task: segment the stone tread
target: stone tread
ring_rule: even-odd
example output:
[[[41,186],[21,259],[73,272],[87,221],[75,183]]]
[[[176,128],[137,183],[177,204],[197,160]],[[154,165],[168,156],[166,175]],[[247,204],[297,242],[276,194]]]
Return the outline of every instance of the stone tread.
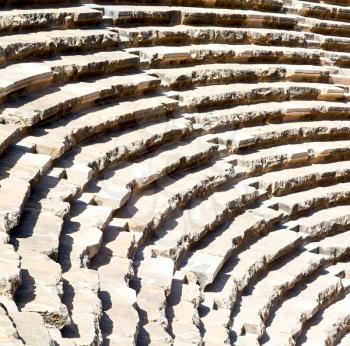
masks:
[[[81,76],[90,76],[96,74],[111,73],[137,66],[139,61],[138,57],[119,50],[115,51],[68,55],[64,55],[40,62],[27,62],[10,65],[1,69],[2,77],[0,89],[1,98],[5,98],[19,90],[23,93],[23,89],[29,92],[40,90],[52,84],[61,84],[70,80],[79,78]]]
[[[272,345],[289,345],[292,339],[296,340],[300,334],[303,324],[317,314],[320,309],[330,304],[343,293],[344,289],[340,278],[329,275],[324,276],[320,276],[314,281],[306,285],[305,289],[299,290],[295,292],[295,296],[289,299],[284,301],[275,314],[271,325],[267,327],[266,332],[269,337],[269,343]],[[279,323],[276,321],[283,321],[283,323]]]
[[[29,34],[21,34],[2,36],[0,38],[0,64],[4,64],[17,61],[22,61],[28,59],[32,59],[37,56],[49,56],[55,53],[60,53],[74,51],[90,50],[90,51],[109,48],[114,48],[118,45],[119,37],[116,33],[112,33],[102,29],[70,29],[66,30],[55,30],[44,32],[38,32]]]
[[[348,329],[350,324],[348,311],[347,307],[349,306],[350,300],[350,296],[346,295],[343,299],[338,300],[321,312],[321,320],[318,324],[314,325],[307,331],[305,345],[313,345],[317,344],[337,342],[341,337]],[[345,341],[344,338],[341,340]]]
[[[34,95],[30,98],[25,103],[9,106],[4,109],[1,116],[6,122],[15,123],[20,123],[26,126],[31,126],[50,117],[66,113],[67,111],[84,109],[98,100],[111,97],[134,94],[135,95],[148,89],[156,88],[159,81],[155,78],[143,73],[137,73],[133,75],[122,75],[109,77],[96,80],[94,84],[90,82],[82,82],[67,84],[61,87],[57,91],[54,87],[52,90],[48,89],[45,94]]]
[[[255,284],[251,295],[243,296],[237,315],[234,317],[232,330],[233,329],[237,336],[248,333],[256,334],[258,338],[264,332],[264,323],[267,319],[273,307],[279,299],[281,299],[286,292],[298,285],[301,281],[317,271],[325,262],[325,257],[308,252],[303,252],[293,258],[288,258],[284,261],[275,269],[270,271],[260,280]]]

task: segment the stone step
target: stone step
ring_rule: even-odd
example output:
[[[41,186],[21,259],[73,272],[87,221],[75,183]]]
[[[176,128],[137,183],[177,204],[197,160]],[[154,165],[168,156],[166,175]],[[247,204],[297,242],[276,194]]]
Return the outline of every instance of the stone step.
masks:
[[[140,287],[137,297],[137,307],[138,305],[140,319],[143,324],[154,322],[158,323],[166,328],[168,325],[168,321],[166,315],[167,296],[170,294],[174,270],[174,264],[170,259],[162,258],[148,258],[141,261],[137,269],[137,279],[134,285]]]
[[[341,337],[345,334],[349,327],[350,319],[348,311],[350,302],[350,296],[348,295],[334,303],[321,312],[321,316],[317,317],[322,319],[316,325],[312,325],[310,329],[306,332],[306,341],[303,343],[306,345],[319,345],[328,343],[333,344],[337,343],[342,346],[342,343],[339,344],[340,338],[344,343],[345,339]]]
[[[12,242],[22,251],[34,251],[56,259],[57,257],[59,246],[59,241],[63,224],[62,218],[51,214],[53,213],[37,210],[25,209],[22,215],[20,224],[16,227],[12,233]]]
[[[119,168],[106,171],[96,185],[101,189],[94,195],[94,201],[99,205],[108,206],[117,209],[126,203],[132,191],[143,189],[165,176],[176,171],[207,161],[214,156],[218,149],[218,146],[209,143],[199,137],[193,141],[179,142],[175,144],[165,145],[159,150],[135,162],[124,164]]]
[[[157,88],[160,82],[159,80],[143,73],[137,73],[133,75],[119,75],[95,80],[93,84],[91,82],[82,82],[67,84],[57,89],[53,88],[47,89],[45,93],[34,95],[23,100],[11,103],[3,110],[1,117],[5,122],[16,123],[20,123],[24,126],[31,126],[50,117],[57,116],[84,109],[93,105],[99,101],[114,97],[123,97],[141,94],[146,91],[153,90]]]
[[[275,313],[271,325],[267,327],[266,332],[269,338],[269,344],[274,345],[290,345],[293,341],[297,339],[301,332],[304,324],[317,314],[320,309],[326,307],[339,297],[340,297],[343,292],[343,287],[340,278],[330,275],[318,276],[313,282],[308,282],[305,287],[299,288],[293,292],[293,295],[290,299],[284,300],[282,304]]]
[[[151,245],[147,247],[147,254],[153,257],[164,256],[174,259],[175,265],[179,265],[179,261],[187,254],[191,246],[192,246],[208,233],[212,231],[223,222],[236,213],[262,198],[264,195],[254,188],[240,184],[229,187],[229,190],[216,192],[211,195],[205,200],[191,200],[193,207],[184,211],[181,216],[175,219],[169,219],[157,232],[157,239],[153,240]],[[212,277],[207,278],[205,274],[201,277],[199,273],[198,280],[203,287],[211,281]],[[220,266],[216,259],[214,265]],[[223,261],[220,256],[218,261]]]
[[[305,24],[309,26],[309,30],[314,33],[326,35],[349,37],[350,33],[350,23],[342,21],[327,20],[323,20],[314,18],[305,18]]]
[[[259,188],[267,190],[270,193],[275,196],[281,196],[300,191],[306,188],[308,189],[322,185],[331,184],[348,181],[350,172],[349,167],[349,161],[340,161],[340,162],[306,165],[308,166],[287,169],[276,172],[267,173],[257,178]]]
[[[34,345],[41,346],[54,345],[54,342],[51,337],[48,330],[45,326],[44,321],[42,317],[39,313],[31,312],[12,312],[10,316],[12,321],[15,325],[20,337],[25,343],[25,345]],[[12,341],[14,342],[8,345],[17,345],[15,340]],[[35,333],[32,331],[35,330]]]
[[[208,42],[215,43],[240,45],[247,44],[254,44],[262,46],[276,46],[308,48],[312,49],[316,48],[328,51],[347,52],[350,41],[348,37],[334,36],[312,33],[305,31],[293,31],[277,29],[251,28],[233,28],[218,26],[199,26],[175,25],[177,26],[165,27],[149,26],[134,28],[125,28],[119,27],[111,30],[119,33],[125,40],[124,45],[131,47],[144,46],[148,45],[152,46],[159,45],[175,45],[200,44]],[[342,59],[342,54],[336,53],[333,56],[334,60],[340,64]],[[332,56],[329,52],[320,52],[321,55]],[[346,64],[346,53],[343,57]],[[309,30],[308,26],[305,30]]]
[[[346,103],[342,102],[316,101],[318,100],[309,101],[293,100],[292,101],[276,102],[267,102],[260,104],[258,108],[255,104],[232,107],[223,109],[217,109],[195,113],[188,113],[183,115],[191,119],[197,124],[204,127],[206,131],[213,132],[217,132],[230,129],[236,129],[248,126],[257,125],[262,125],[268,123],[274,123],[294,121],[321,120],[326,120],[347,119],[347,115],[349,111],[349,107]]]
[[[216,189],[221,185],[234,179],[237,175],[231,164],[226,163],[222,161],[218,161],[206,166],[198,168],[185,174],[181,174],[173,179],[165,178],[158,181],[159,190],[150,189],[148,192],[146,189],[142,195],[132,197],[126,206],[127,209],[121,214],[127,225],[128,230],[134,232],[138,232],[142,234],[139,244],[157,229],[162,222],[177,208],[186,204],[195,196],[209,194],[211,189]]]
[[[335,5],[341,6],[345,6],[346,7],[350,5],[349,1],[347,0],[324,0],[326,1],[322,0],[312,0],[312,2],[319,3],[323,3]]]
[[[149,149],[156,146],[188,137],[193,131],[193,127],[190,121],[180,118],[179,119],[163,120],[142,125],[122,132],[104,136],[93,142],[91,142],[73,151],[66,159],[72,162],[83,164],[96,170],[99,170],[107,167],[107,165],[117,161],[127,160],[128,158],[137,154],[139,155],[146,152]]]
[[[212,283],[222,267],[225,263],[240,246],[249,239],[254,239],[262,234],[281,219],[281,213],[275,211],[271,209],[263,207],[248,210],[234,219],[229,225],[208,234],[198,246],[194,248],[189,257],[183,266],[181,271],[185,273],[188,281],[198,281],[203,288]]]
[[[237,337],[249,333],[256,334],[257,338],[261,336],[265,329],[264,323],[268,318],[272,310],[278,301],[282,300],[285,294],[299,284],[305,279],[309,277],[325,264],[326,259],[322,256],[308,252],[296,252],[292,258],[288,257],[284,260],[280,261],[275,268],[271,268],[269,272],[261,279],[251,287],[252,291],[250,295],[243,296],[237,313],[233,320],[233,324],[232,329],[235,333]],[[300,306],[303,307],[302,303]]]
[[[64,291],[63,302],[68,306],[72,321],[71,325],[67,326],[61,331],[64,338],[71,339],[75,345],[79,346],[88,345],[97,345],[102,343],[102,336],[99,324],[102,314],[102,305],[100,300],[98,297],[99,285],[98,272],[93,270],[80,268],[79,270],[72,269],[63,274],[64,284]]]
[[[201,44],[205,44],[209,42],[213,43],[230,44],[247,44],[285,46],[306,47],[307,45],[305,34],[301,32],[276,29],[252,28],[233,28],[217,26],[198,26],[176,25],[174,26],[145,26],[133,28],[127,28],[119,27],[112,30],[117,32],[127,40],[127,46],[133,47],[142,46]],[[337,44],[334,41],[334,46]]]
[[[223,85],[215,85],[199,87],[191,90],[167,93],[179,100],[184,111],[193,112],[200,110],[206,110],[211,107],[237,106],[255,103],[270,102],[278,102],[296,100],[302,100],[339,101],[347,99],[347,87],[337,86],[327,84],[283,82],[267,83],[262,83],[254,84],[248,84],[242,83]],[[267,96],[267,89],[269,92]]]
[[[204,325],[205,333],[203,337],[204,344],[210,346],[214,346],[218,344],[222,345],[229,344],[230,339],[229,338],[229,331],[227,327],[230,319],[230,311],[227,309],[219,309],[215,310],[211,309],[204,315],[206,316],[201,316],[201,323]]]
[[[347,139],[349,131],[350,122],[346,121],[318,121],[276,124],[271,124],[264,126],[260,126],[250,127],[232,131],[229,131],[218,134],[217,143],[225,145],[232,150],[236,151],[244,149],[260,149],[260,148],[276,146],[283,144],[314,141],[319,140],[341,139],[342,138]]]
[[[345,79],[347,75],[347,70],[341,71],[336,68],[325,66],[303,65],[253,64],[237,64],[227,63],[225,64],[207,64],[188,67],[161,69],[151,69],[148,73],[161,79],[164,85],[169,88],[178,90],[187,89],[197,86],[239,82],[254,82],[281,81],[286,80],[296,82],[300,81],[305,82],[323,82],[332,83],[332,75],[341,78],[343,73]]]
[[[53,8],[22,9],[6,10],[1,12],[0,17],[1,24],[0,27],[0,33],[20,32],[20,31],[57,28],[65,28],[73,26],[92,25],[96,25],[102,18],[102,12],[82,6],[75,6],[73,7]]]
[[[310,246],[310,250],[314,252],[322,255],[329,256],[335,261],[340,259],[349,253],[349,232],[345,232],[336,234],[323,239],[321,241],[309,244]]]
[[[4,36],[0,37],[0,64],[31,59],[36,57],[49,56],[58,53],[77,51],[84,51],[82,52],[111,49],[117,46],[119,41],[119,36],[115,33],[102,29],[88,29],[84,30],[78,29],[73,30],[55,30],[44,32],[40,32],[29,34],[20,34]]]
[[[199,317],[198,308],[203,299],[198,286],[191,283],[186,284],[183,273],[177,271],[174,275],[171,288],[171,293],[168,299],[168,309],[170,316],[171,330],[174,337],[174,345],[182,345],[186,344],[188,340],[191,340],[193,345],[203,345],[201,331],[200,332],[201,322]]]
[[[283,2],[278,0],[264,0],[254,1],[248,0],[236,2],[228,2],[224,0],[217,0],[209,2],[205,0],[165,0],[141,0],[136,3],[142,5],[157,4],[161,5],[186,6],[194,6],[214,8],[231,8],[248,9],[271,10],[277,11],[282,8]],[[125,0],[99,0],[98,3],[107,3],[131,5],[135,5],[135,1]]]
[[[318,211],[308,216],[300,218],[296,220],[290,221],[284,224],[284,226],[293,231],[301,233],[303,237],[309,241],[315,239],[322,238],[334,233],[342,232],[348,230],[350,227],[350,206],[344,205]]]
[[[24,147],[30,150],[38,153],[47,154],[57,158],[61,156],[72,147],[76,146],[83,141],[105,132],[120,128],[126,125],[135,123],[140,124],[145,121],[160,118],[173,113],[177,106],[177,101],[163,96],[157,96],[153,97],[146,97],[107,106],[97,107],[93,107],[81,113],[66,116],[65,118],[58,121],[53,121],[47,126],[33,130],[29,136],[27,136],[17,143],[19,147]]]
[[[111,5],[106,6],[100,6],[105,15],[113,18],[113,24],[119,26],[128,25],[167,25],[171,24],[196,25],[244,26],[251,27],[271,27],[285,29],[292,29],[298,21],[296,16],[277,13],[271,13],[242,10],[221,9],[213,8],[183,7],[151,6]]]
[[[129,259],[118,257],[119,254],[114,252],[114,249],[109,242],[104,249],[109,251],[108,255],[102,248],[92,262],[92,268],[97,268],[100,282],[100,291],[99,296],[102,302],[103,314],[100,323],[102,334],[104,338],[110,345],[127,344],[131,344],[135,343],[139,327],[139,317],[136,308],[136,291],[130,288],[128,284],[130,276],[133,275],[132,263]],[[105,236],[111,230],[109,229],[105,231]]]
[[[70,320],[66,306],[62,304],[61,300],[62,290],[61,269],[59,265],[45,255],[39,253],[34,250],[27,251],[20,248],[21,260],[21,271],[22,284],[16,292],[15,300],[18,307],[21,312],[34,312],[38,313],[42,316],[46,326],[49,328],[57,328],[61,329],[70,323]]]
[[[202,44],[186,46],[158,46],[130,48],[126,49],[127,52],[139,55],[142,60],[146,60],[151,68],[158,68],[167,67],[171,65],[222,63],[246,63],[251,62],[260,63],[299,64],[319,65],[324,54],[317,50],[304,48],[297,48],[257,45],[243,45],[238,44],[234,45],[210,43],[210,44]],[[338,53],[332,52],[330,56],[330,61],[332,58],[332,64],[337,64],[339,60],[343,61],[347,57],[346,53]]]
[[[21,284],[21,264],[20,257],[15,251],[12,245],[3,243],[0,245],[1,251],[1,261],[0,265],[1,267],[0,292],[0,296],[4,296],[8,297],[12,300],[13,296]]]
[[[15,145],[8,149],[5,155],[1,159],[0,176],[2,179],[6,179],[10,181],[15,180],[22,180],[32,185],[48,170],[52,163],[52,159],[50,156],[42,154],[27,153],[22,150]]]
[[[232,309],[235,304],[239,294],[244,290],[255,277],[259,274],[268,272],[270,264],[276,260],[285,257],[296,249],[301,242],[301,237],[294,232],[288,231],[281,231],[277,230],[266,235],[266,236],[255,239],[250,243],[240,249],[228,259],[213,283],[208,287],[205,293],[205,300],[210,307],[217,306],[221,308]]]
[[[349,148],[350,142],[346,140],[342,141],[335,141],[312,142],[308,142],[300,144],[288,144],[265,149],[260,149],[252,153],[231,155],[231,159],[245,171],[257,173],[266,172],[270,170],[276,170],[280,168],[286,168],[303,164],[311,164],[320,162],[335,161],[348,159]]]
[[[71,80],[76,80],[81,78],[104,74],[109,74],[138,67],[139,61],[138,57],[119,50],[116,51],[81,54],[67,55],[60,55],[59,58],[55,57],[41,62],[27,62],[10,65],[0,70],[3,76],[0,87],[0,99],[4,100],[15,97],[32,93],[46,88],[51,85],[55,85],[65,83]]]
[[[1,306],[0,311],[0,319],[1,337],[0,339],[2,344],[5,346],[17,346],[24,345],[24,341],[19,336],[18,331],[12,319],[8,314],[5,308],[6,307]]]
[[[12,144],[18,139],[21,133],[21,130],[19,126],[11,124],[1,124],[0,127],[0,154],[1,154]]]
[[[60,240],[59,254],[58,258],[61,265],[64,269],[68,269],[72,267],[76,269],[86,267],[88,266],[90,261],[98,252],[101,244],[103,233],[112,218],[112,209],[105,207],[93,205],[87,205],[78,202],[72,207],[69,222],[65,222],[63,233]]]
[[[18,225],[21,214],[25,204],[29,196],[30,192],[30,186],[27,181],[21,180],[13,180],[5,181],[1,181],[0,186],[0,227],[1,233],[7,233],[16,226]],[[2,235],[2,239],[3,238],[7,236]]]
[[[299,192],[280,197],[275,197],[267,201],[266,204],[273,208],[283,212],[290,217],[294,217],[299,216],[308,212],[328,208],[342,204],[347,204],[350,192],[350,183],[339,183],[331,186],[312,188],[314,189]]]
[[[346,21],[346,22],[350,21],[350,10],[345,6],[333,5],[322,3],[317,4],[312,2],[300,1],[293,2],[293,7],[297,12],[297,14],[307,17],[313,17],[323,19],[342,21]]]

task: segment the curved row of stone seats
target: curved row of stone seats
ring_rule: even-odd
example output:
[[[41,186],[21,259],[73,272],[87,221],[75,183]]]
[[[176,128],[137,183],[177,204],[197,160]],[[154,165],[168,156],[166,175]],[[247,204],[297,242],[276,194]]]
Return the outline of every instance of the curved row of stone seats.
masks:
[[[148,5],[153,5],[157,4],[169,6],[194,6],[216,8],[233,8],[248,9],[269,10],[277,12],[281,9],[283,5],[283,1],[279,0],[265,0],[253,1],[249,0],[239,1],[215,0],[209,2],[205,0],[164,0],[140,0],[137,4]],[[102,4],[114,4],[135,5],[135,1],[125,0],[97,0],[93,3]]]
[[[246,83],[240,83],[224,85],[212,85],[199,87],[192,90],[180,91],[169,91],[168,95],[178,99],[180,106],[184,111],[193,112],[205,109],[217,107],[245,105],[254,103],[271,102],[273,101],[278,102],[297,100],[346,101],[348,97],[348,88],[345,86],[338,86],[326,84],[312,83],[278,82],[273,83],[258,83],[257,85]],[[270,90],[270,94],[266,95],[266,90]]]
[[[348,52],[349,37],[323,35],[307,32],[271,29],[239,28],[233,28],[213,26],[201,27],[181,25],[167,27],[152,27],[148,26],[133,28],[128,28],[118,27],[111,30],[120,34],[123,39],[122,45],[129,47],[135,47],[153,45],[174,45],[203,44],[206,42],[225,44],[254,44],[264,46],[276,46],[309,48],[315,50],[315,48],[321,49],[320,54],[330,55],[330,51]],[[346,55],[343,55],[344,63],[346,63]],[[341,54],[337,60],[340,60]]]
[[[349,22],[350,20],[350,12],[349,8],[345,6],[325,4],[326,3],[319,3],[317,4],[313,2],[302,1],[294,1],[289,5],[283,7],[283,10],[288,13],[294,13],[302,16],[309,17],[313,17],[323,19],[328,19],[340,21],[344,21]]]
[[[150,69],[148,73],[161,79],[164,86],[168,88],[178,90],[207,85],[240,82],[263,82],[276,81],[307,82],[323,82],[331,84],[347,80],[347,69],[341,70],[335,67],[321,66],[290,65],[256,64],[234,64],[228,63],[226,64],[210,64],[198,65],[187,67],[178,67],[170,69]]]
[[[343,205],[332,208],[324,209],[316,212],[308,216],[304,217],[285,223],[284,226],[293,231],[298,232],[302,235],[305,240],[309,241],[328,236],[333,233],[343,232],[348,230],[350,228],[349,215],[349,205]]]
[[[132,196],[121,213],[121,217],[125,219],[128,230],[134,232],[140,232],[142,236],[141,240],[145,239],[156,230],[156,229],[179,205],[184,205],[194,197],[203,194],[208,193],[211,189],[215,190],[221,185],[234,179],[238,174],[230,163],[225,162],[225,160],[219,160],[197,168],[187,171],[186,174],[181,174],[168,178],[160,179],[157,183],[157,189],[150,187],[148,192],[145,190],[143,194]]]
[[[267,190],[271,194],[275,196],[280,196],[308,188],[308,189],[322,185],[336,184],[336,183],[348,181],[350,177],[348,176],[349,172],[349,161],[341,161],[332,163],[316,164],[300,167],[287,169],[280,171],[279,170],[277,175],[276,172],[270,172],[256,178],[259,188]]]
[[[130,53],[139,55],[142,61],[146,61],[151,68],[160,68],[178,64],[197,64],[220,63],[240,63],[255,62],[259,63],[263,62],[276,63],[280,64],[284,63],[317,65],[321,63],[322,56],[319,51],[305,48],[275,47],[271,47],[255,45],[232,45],[211,43],[206,45],[176,46],[164,46],[127,48],[126,51]],[[328,54],[322,54],[329,56],[333,60],[329,63],[336,65],[346,61],[347,54],[341,52],[337,53],[333,52]]]
[[[118,46],[119,40],[119,35],[106,30],[105,29],[83,29],[59,30],[45,31],[28,34],[21,34],[2,36],[0,38],[0,64],[3,65],[10,63],[47,56],[48,57],[54,54],[70,52],[83,52],[113,49]]]
[[[206,289],[204,293],[205,300],[210,308],[220,308],[231,309],[234,307],[241,292],[246,289],[250,282],[258,275],[265,272],[270,264],[277,259],[282,260],[280,259],[296,251],[301,242],[301,237],[294,232],[277,230],[269,233],[245,244],[237,248],[224,264],[214,280]],[[262,227],[261,231],[265,232],[270,230]],[[236,224],[233,221],[232,225]]]
[[[166,191],[161,190],[156,195],[152,195],[151,190],[154,194],[154,189],[150,189],[150,196],[147,197],[148,192],[145,195],[132,197],[130,201],[126,205],[126,214],[128,219],[133,214],[133,218],[129,220],[127,219],[131,231],[148,231],[150,227],[154,229],[159,225],[160,220],[156,220],[160,217],[155,214],[153,209],[155,205],[159,206],[158,211],[165,210],[159,213],[162,220],[166,216],[174,209],[169,210],[167,199],[170,197]],[[190,177],[186,179],[185,178],[181,179],[177,182],[170,180],[168,183],[166,179],[162,184],[162,179],[158,182],[159,186],[168,186],[169,191],[178,184],[183,185],[182,181],[191,180]],[[240,174],[236,170],[232,177],[238,178]],[[172,185],[173,182],[177,183],[173,187]],[[136,210],[135,214],[132,210]],[[162,203],[165,205],[161,207]],[[174,189],[173,191],[179,192]],[[146,202],[147,199],[150,202]],[[156,224],[153,223],[156,221]],[[198,173],[200,174],[200,170]]]
[[[107,16],[113,18],[113,25],[117,26],[130,25],[145,25],[149,24],[156,25],[212,25],[229,26],[252,27],[278,27],[282,29],[293,29],[298,22],[298,18],[292,15],[288,15],[280,13],[274,13],[248,11],[211,8],[185,7],[152,6],[118,5],[112,5],[104,6],[92,5],[92,9],[100,9]]]
[[[213,141],[230,147],[234,152],[242,149],[257,149],[286,144],[293,142],[295,143],[315,141],[318,140],[330,140],[331,138],[338,139],[342,138],[347,139],[349,128],[347,125],[347,121],[333,121],[298,122],[298,129],[294,123],[271,124],[266,126],[255,126],[221,133],[217,134],[216,138],[214,137]]]
[[[269,316],[272,310],[278,302],[285,294],[321,268],[329,261],[326,257],[306,251],[299,252],[295,251],[293,255],[282,259],[273,267],[251,287],[252,291],[251,294],[242,297],[238,310],[233,318],[232,330],[237,338],[240,336],[248,333],[255,334],[257,339],[262,335],[265,329],[264,323]]]
[[[322,255],[329,256],[334,260],[346,257],[349,251],[349,245],[348,240],[349,236],[348,232],[341,232],[343,233],[336,234],[328,237],[318,242],[312,243],[309,244],[310,250],[314,252]]]
[[[328,20],[323,20],[311,18],[303,18],[303,24],[310,32],[327,36],[329,35],[336,36],[349,37],[350,31],[350,24],[347,22],[343,22]]]
[[[0,11],[0,33],[6,33],[42,29],[53,29],[97,25],[102,19],[102,12],[83,6],[74,6],[76,7],[48,8],[22,9],[6,10]]]
[[[150,149],[169,142],[188,138],[193,130],[193,126],[189,121],[180,118],[168,121],[164,120],[140,126],[133,130],[126,130],[118,134],[106,135],[102,139],[105,141],[96,141],[73,150],[67,157],[67,161],[93,168],[97,172],[101,169],[105,168],[114,162],[126,160],[132,156],[143,154]],[[95,148],[95,152],[91,152],[91,148]],[[80,183],[88,183],[88,180]],[[123,193],[126,191],[120,191]]]
[[[350,183],[339,183],[339,184],[323,187],[319,187],[308,190],[295,193],[280,197],[274,197],[265,202],[269,206],[284,212],[289,217],[294,217],[299,216],[308,212],[311,210],[315,211],[326,208],[342,204],[346,204],[348,202],[350,190]]]
[[[347,103],[343,102],[313,101],[292,100],[283,102],[265,102],[258,105],[262,107],[256,107],[256,105],[249,105],[237,106],[228,108],[203,111],[196,113],[188,113],[184,115],[204,128],[208,132],[219,132],[229,128],[234,129],[241,128],[245,126],[260,125],[268,123],[275,123],[292,121],[321,120],[331,120],[342,119],[346,120],[349,109]]]
[[[265,233],[281,219],[281,213],[264,207],[248,210],[234,218],[233,220],[216,229],[209,234],[206,234],[202,240],[196,244],[191,244],[192,251],[186,260],[182,261],[182,266],[181,271],[185,274],[188,281],[195,281],[203,288],[214,282],[216,276],[229,258],[233,256],[233,252],[238,251],[239,247],[248,240],[257,238]],[[288,243],[292,238],[288,239],[289,233],[282,233]],[[296,242],[301,238],[297,236]],[[277,240],[279,236],[276,232]]]
[[[8,103],[3,110],[1,117],[4,122],[11,123],[19,123],[23,126],[32,126],[51,117],[63,115],[73,111],[77,111],[82,110],[94,105],[95,103],[100,102],[109,98],[118,97],[135,96],[144,92],[157,89],[160,83],[159,80],[144,73],[136,73],[132,75],[119,75],[98,79],[92,84],[91,81],[66,84],[58,89],[52,87],[41,93],[32,95],[24,100]]]
[[[94,201],[99,205],[109,206],[115,209],[120,208],[129,198],[133,190],[143,189],[161,178],[175,171],[207,161],[217,153],[218,146],[206,142],[200,137],[192,141],[180,142],[175,144],[165,145],[160,149],[148,155],[139,162],[127,163],[104,173],[103,178],[98,181],[97,185],[100,189],[94,196]],[[116,194],[122,194],[117,198]]]
[[[316,0],[308,0],[311,2],[321,4],[328,4],[342,6],[348,7],[350,4],[348,0]]]
[[[184,211],[176,220],[169,219],[157,232],[156,239],[152,240],[152,244],[147,247],[151,257],[165,256],[173,259],[177,266],[180,259],[187,254],[190,245],[194,244],[207,233],[224,221],[239,210],[243,209],[263,198],[264,194],[254,188],[238,183],[237,185],[231,186],[226,190],[216,192],[203,201],[191,201],[193,207]],[[229,194],[227,190],[232,190]]]
[[[64,118],[57,121],[51,121],[48,125],[34,129],[31,133],[18,143],[19,146],[27,147],[30,150],[39,153],[45,153],[57,158],[61,156],[68,150],[91,137],[99,135],[105,132],[110,132],[116,129],[122,128],[126,125],[131,124],[141,124],[149,120],[155,120],[171,116],[177,107],[177,101],[163,96],[156,96],[152,97],[144,97],[130,101],[121,102],[117,104],[113,103],[108,106],[93,107],[86,111],[66,115]]]
[[[283,301],[281,305],[274,314],[271,324],[266,328],[266,332],[269,344],[274,345],[290,345],[293,339],[296,341],[302,330],[303,325],[320,311],[320,309],[326,307],[349,290],[349,283],[343,281],[339,278],[330,274],[320,275],[313,281],[309,282],[303,287],[298,288],[293,291],[292,297]]]
[[[301,164],[310,164],[323,162],[347,160],[349,157],[349,141],[346,140],[342,141],[309,142],[298,144],[290,144],[278,146],[274,146],[266,149],[262,149],[252,152],[231,155],[231,160],[239,166],[243,167],[243,169],[254,174],[268,172],[269,170],[297,166]]]
[[[327,344],[335,344],[339,342],[344,334],[348,331],[350,322],[349,321],[349,316],[348,311],[350,297],[347,294],[345,297],[334,303],[328,307],[326,309],[316,316],[316,324],[312,323],[311,327],[307,330],[304,345]],[[344,281],[349,279],[347,277],[341,280]]]
[[[110,74],[138,67],[139,61],[138,57],[119,50],[116,51],[91,53],[75,55],[64,55],[40,62],[33,62],[21,63],[10,65],[0,70],[2,75],[0,97],[3,102],[7,99],[25,95],[45,89],[52,85],[62,84],[72,80],[75,81],[82,78],[90,77],[96,75]]]
[[[178,25],[176,26],[145,26],[133,28],[125,28],[123,27],[111,28],[111,32],[117,32],[124,41],[120,43],[127,47],[151,46],[160,45],[174,45],[205,44],[205,42],[227,44],[247,44],[285,46],[304,47],[308,47],[308,41],[306,35],[302,32],[283,30],[258,28],[234,28],[215,26],[194,26]],[[337,38],[338,41],[344,40],[348,42],[347,38]]]

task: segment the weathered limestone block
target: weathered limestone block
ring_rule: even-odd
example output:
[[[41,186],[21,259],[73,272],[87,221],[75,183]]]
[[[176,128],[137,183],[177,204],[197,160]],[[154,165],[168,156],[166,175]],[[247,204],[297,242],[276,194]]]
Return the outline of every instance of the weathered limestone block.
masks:
[[[6,244],[1,244],[0,247],[1,251],[0,272],[1,273],[0,280],[0,295],[13,296],[17,289],[21,283],[21,277],[20,273],[21,271],[20,267],[21,263],[20,261],[20,257],[15,251],[12,245]]]

